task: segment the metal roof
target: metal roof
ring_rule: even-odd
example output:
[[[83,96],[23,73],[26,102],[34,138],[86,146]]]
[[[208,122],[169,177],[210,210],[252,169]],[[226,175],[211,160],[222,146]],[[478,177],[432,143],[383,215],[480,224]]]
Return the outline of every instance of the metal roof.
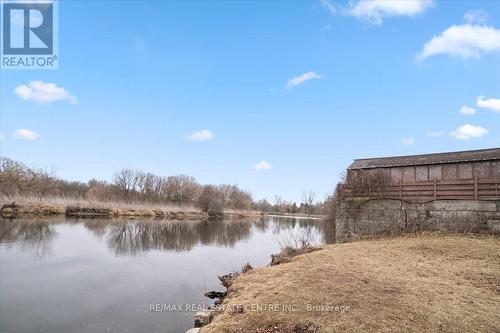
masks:
[[[485,161],[496,160],[500,160],[500,148],[490,148],[492,149],[472,150],[468,151],[450,152],[429,154],[375,158],[357,159],[347,168],[350,169],[359,169],[382,168],[405,166],[427,165],[453,163],[460,162]]]

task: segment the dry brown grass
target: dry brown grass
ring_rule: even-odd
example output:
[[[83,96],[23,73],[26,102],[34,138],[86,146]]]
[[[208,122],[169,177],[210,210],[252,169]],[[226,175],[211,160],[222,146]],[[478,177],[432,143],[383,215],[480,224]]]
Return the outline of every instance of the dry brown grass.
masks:
[[[19,207],[19,212],[23,214],[44,215],[50,215],[65,214],[67,209],[72,208],[107,209],[113,211],[115,215],[119,216],[150,217],[157,215],[154,211],[165,212],[178,213],[175,218],[182,218],[181,214],[185,214],[184,218],[206,216],[199,207],[191,205],[156,204],[137,202],[128,202],[100,201],[85,199],[76,199],[60,197],[46,197],[40,200],[39,198],[24,196],[6,196],[0,195],[0,207],[7,204],[16,203]],[[245,211],[230,209],[224,209],[220,217],[227,218],[240,218],[252,216],[260,216],[262,212],[254,211]]]
[[[66,207],[71,206],[91,208],[105,208],[121,210],[150,210],[159,209],[177,211],[189,211],[198,212],[202,211],[198,207],[190,206],[183,206],[167,204],[153,204],[137,202],[129,202],[131,203],[108,201],[99,201],[87,199],[78,199],[59,197],[45,197],[41,200],[35,197],[23,196],[0,196],[0,204],[5,204],[13,202],[22,205],[33,205],[42,204],[50,206],[61,206]]]
[[[290,262],[292,258],[304,254],[319,250],[321,247],[314,247],[310,245],[310,244],[306,242],[302,242],[301,246],[292,247],[294,246],[284,246],[279,253],[271,255],[271,261],[270,265],[272,266]]]
[[[415,237],[362,241],[352,243],[329,245],[320,250],[293,258],[291,262],[275,266],[255,269],[237,277],[230,287],[229,292],[213,322],[200,332],[419,332],[500,332],[500,239],[491,237],[421,235]],[[318,309],[308,312],[305,304],[318,305],[349,306],[349,311]],[[254,307],[268,304],[279,304],[276,308],[269,310]]]

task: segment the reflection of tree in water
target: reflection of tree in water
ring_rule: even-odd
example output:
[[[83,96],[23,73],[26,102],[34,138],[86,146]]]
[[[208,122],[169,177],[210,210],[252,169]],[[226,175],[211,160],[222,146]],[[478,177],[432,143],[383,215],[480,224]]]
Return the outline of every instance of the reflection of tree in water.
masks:
[[[179,251],[188,251],[197,245],[204,245],[233,246],[238,242],[249,238],[252,232],[252,225],[258,232],[265,232],[269,230],[275,235],[286,237],[287,233],[297,238],[301,235],[312,237],[322,236],[324,241],[329,242],[329,228],[324,222],[305,219],[273,217],[266,219],[222,220],[190,221],[157,221],[153,220],[141,221],[134,220],[82,219],[73,221],[67,220],[56,221],[20,219],[10,220],[5,220],[0,223],[0,243],[12,243],[16,241],[22,241],[24,246],[29,246],[37,256],[45,256],[49,252],[51,242],[56,234],[55,224],[64,223],[81,223],[99,239],[106,239],[110,248],[114,249],[117,254],[134,254],[150,250]]]
[[[275,235],[280,234],[284,231],[291,229],[294,229],[296,224],[297,224],[298,219],[294,218],[284,217],[273,217],[271,218],[270,218],[269,222],[271,222],[272,233]]]
[[[106,219],[82,219],[83,223],[87,229],[93,233],[98,239],[100,239],[105,235],[110,224],[114,220]]]
[[[316,220],[305,218],[281,217],[271,217],[272,225],[272,231],[281,245],[300,246],[301,241],[305,241],[311,243],[321,242],[332,243],[332,231],[324,220]]]
[[[220,220],[198,221],[112,221],[109,220],[101,222],[101,226],[96,220],[84,224],[97,235],[102,237],[104,228],[109,246],[114,249],[117,254],[133,254],[151,250],[182,251],[188,251],[198,244],[206,245],[211,244],[226,246],[232,246],[237,242],[250,236],[252,222],[247,220],[237,221],[226,221]]]
[[[53,225],[58,222],[39,220],[33,220],[16,219],[12,220],[3,220],[0,224],[0,243],[8,243],[21,242],[23,249],[33,250],[35,256],[39,257],[43,257],[50,253],[50,244],[56,233]]]
[[[297,228],[309,230],[321,233],[323,230],[321,221],[303,218],[279,217],[275,217],[271,218],[273,230],[273,234],[278,234],[288,230]]]
[[[200,237],[200,242],[204,245],[213,244],[227,246],[232,246],[239,241],[249,238],[253,220],[212,220],[208,221],[206,220],[196,225],[196,230]]]
[[[323,222],[307,219],[285,218],[260,219],[230,220],[178,221],[172,220],[168,221],[114,220],[89,220],[85,222],[85,226],[100,238],[106,237],[109,246],[114,249],[117,254],[135,254],[151,250],[178,251],[188,251],[197,245],[207,245],[214,244],[220,246],[234,246],[237,242],[250,238],[252,225],[258,230],[264,232],[271,228],[274,234],[286,235],[287,231],[291,232],[297,228],[300,234],[315,242],[315,235],[324,235],[324,226]]]
[[[269,226],[268,219],[263,218],[256,220],[254,223],[255,228],[259,231],[264,232],[266,232]]]

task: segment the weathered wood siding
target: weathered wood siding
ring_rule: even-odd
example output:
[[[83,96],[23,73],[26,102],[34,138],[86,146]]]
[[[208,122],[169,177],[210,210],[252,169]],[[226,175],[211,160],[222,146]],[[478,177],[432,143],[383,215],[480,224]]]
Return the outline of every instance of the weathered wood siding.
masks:
[[[389,176],[394,184],[401,182],[421,182],[437,180],[464,180],[477,178],[480,179],[491,179],[500,178],[500,161],[486,161],[484,162],[464,162],[443,164],[415,166],[380,168],[369,169],[373,172],[379,172],[380,170]]]
[[[352,187],[346,186],[342,194],[343,198],[363,198],[367,199],[384,198],[401,199],[406,201],[417,202],[437,200],[500,200],[500,178],[496,179],[483,179],[476,178],[472,179],[447,179],[430,181],[410,182],[405,182],[401,181],[396,184],[388,184],[375,189],[368,186],[362,187]]]

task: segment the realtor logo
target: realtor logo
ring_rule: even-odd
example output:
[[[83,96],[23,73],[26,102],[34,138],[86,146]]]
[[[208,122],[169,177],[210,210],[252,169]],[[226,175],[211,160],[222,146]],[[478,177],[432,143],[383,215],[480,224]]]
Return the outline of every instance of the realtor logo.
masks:
[[[2,25],[2,44],[1,63],[2,69],[58,69],[57,21],[57,2],[51,1],[2,1]]]

